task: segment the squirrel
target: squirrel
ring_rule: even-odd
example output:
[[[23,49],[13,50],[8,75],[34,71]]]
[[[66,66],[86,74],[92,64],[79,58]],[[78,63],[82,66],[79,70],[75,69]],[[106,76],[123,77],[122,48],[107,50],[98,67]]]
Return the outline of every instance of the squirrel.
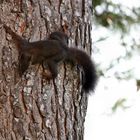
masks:
[[[11,28],[4,24],[3,25],[4,29],[5,27],[6,32],[10,34],[12,37],[17,47],[19,54],[19,74],[21,75],[27,70],[30,63],[30,61],[33,65],[36,64],[42,64],[43,68],[47,69],[48,68],[49,68],[51,75],[50,79],[52,78],[56,78],[58,72],[57,69],[57,65],[60,61],[64,61],[68,60],[74,63],[76,63],[82,67],[84,75],[83,79],[82,88],[84,92],[89,93],[90,91],[94,91],[97,81],[97,76],[95,66],[90,57],[83,51],[79,49],[72,47],[68,47],[68,37],[65,33],[57,31],[53,32],[49,35],[48,39],[40,41],[30,42],[25,39],[24,39],[14,32],[13,32]]]

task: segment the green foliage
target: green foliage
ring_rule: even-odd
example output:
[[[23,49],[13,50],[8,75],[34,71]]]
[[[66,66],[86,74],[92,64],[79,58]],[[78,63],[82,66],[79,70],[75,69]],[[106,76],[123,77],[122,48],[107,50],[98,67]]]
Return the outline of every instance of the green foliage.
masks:
[[[109,64],[107,64],[106,60],[101,60],[100,56],[99,59],[98,65],[99,69],[99,75],[103,76],[104,77],[114,76],[116,78],[120,80],[123,79],[127,79],[136,78],[137,74],[136,70],[135,69],[139,66],[136,66],[135,62],[134,64],[132,59],[136,60],[136,56],[139,56],[140,45],[139,41],[140,39],[138,31],[139,31],[140,17],[140,9],[137,5],[137,7],[128,7],[124,5],[121,3],[114,3],[112,2],[116,0],[93,0],[93,22],[95,29],[95,35],[96,33],[94,44],[96,46],[100,45],[100,47],[101,48],[97,48],[98,52],[98,54],[103,54],[99,51],[105,50],[103,49],[104,45],[101,46],[104,42],[106,40],[110,42],[110,36],[113,40],[113,37],[117,39],[119,45],[123,48],[120,54],[120,56],[115,57],[108,61]],[[112,44],[107,45],[109,46],[116,47],[117,43],[112,41]],[[126,65],[127,68],[122,67],[122,69],[119,69],[122,64]],[[137,83],[137,87],[140,88],[140,85],[139,87]],[[110,55],[110,50],[108,50],[108,51]],[[108,49],[109,47],[104,46]],[[114,31],[118,31],[116,32],[114,34]],[[106,28],[101,28],[104,27]],[[112,75],[107,75],[110,74]]]
[[[99,5],[101,5],[102,2],[103,4],[103,0],[93,0],[93,6],[94,8]]]
[[[111,2],[107,2],[103,0],[94,0],[93,3],[94,18],[98,26],[99,25],[103,26],[107,28],[123,31],[121,32],[125,33],[130,30],[131,25],[139,22],[140,20],[140,8],[135,8],[131,9],[120,4],[115,4]]]
[[[117,111],[118,108],[120,108],[124,110],[130,107],[125,105],[124,105],[127,100],[128,99],[122,98],[118,100],[117,100],[115,104],[113,105],[112,110],[113,113]]]

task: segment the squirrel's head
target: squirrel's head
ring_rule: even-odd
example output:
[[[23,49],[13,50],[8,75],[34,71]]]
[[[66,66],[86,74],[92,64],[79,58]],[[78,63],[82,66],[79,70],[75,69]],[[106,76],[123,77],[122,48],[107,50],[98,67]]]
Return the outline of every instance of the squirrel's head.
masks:
[[[49,39],[56,40],[60,41],[62,43],[67,46],[68,46],[68,37],[64,32],[60,32],[59,31],[55,32],[52,32],[49,37]]]

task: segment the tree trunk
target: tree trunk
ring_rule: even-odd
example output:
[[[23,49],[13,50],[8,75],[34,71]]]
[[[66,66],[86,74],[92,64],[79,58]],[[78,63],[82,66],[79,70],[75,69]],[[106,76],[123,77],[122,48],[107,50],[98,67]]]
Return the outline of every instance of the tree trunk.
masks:
[[[87,106],[87,97],[85,94],[81,95],[81,84],[82,82],[79,68],[66,63],[61,63],[58,69],[59,72],[57,78],[54,80],[47,81],[43,78],[41,73],[42,69],[39,65],[30,65],[28,69],[22,77],[19,77],[17,69],[18,63],[18,51],[10,35],[6,33],[1,23],[0,28],[1,39],[0,37],[0,73],[0,140],[82,140],[84,133],[84,124]],[[91,4],[89,0],[2,0],[0,3],[0,18],[18,34],[22,36],[31,42],[44,39],[52,32],[58,30],[64,30],[70,37],[69,42],[69,46],[78,47],[82,47],[79,49],[85,49],[89,54],[91,51],[91,37],[90,39],[91,24],[90,20],[91,14],[90,8]]]

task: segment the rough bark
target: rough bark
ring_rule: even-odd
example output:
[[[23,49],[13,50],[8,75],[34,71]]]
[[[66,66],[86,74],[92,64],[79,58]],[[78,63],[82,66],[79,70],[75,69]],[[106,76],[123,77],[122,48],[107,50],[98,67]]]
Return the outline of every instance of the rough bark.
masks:
[[[48,81],[44,80],[41,74],[42,68],[38,65],[31,65],[25,74],[21,77],[18,76],[17,68],[18,62],[18,52],[15,45],[12,40],[11,36],[7,34],[0,24],[0,32],[1,36],[0,41],[0,140],[67,140],[82,140],[84,133],[84,123],[87,105],[87,97],[84,93],[81,97],[81,80],[80,69],[76,66],[72,66],[69,64],[64,63],[59,65],[59,74],[55,80]],[[62,29],[69,34],[70,38],[69,42],[70,46],[78,47],[86,50],[89,54],[91,50],[91,43],[90,32],[91,28],[90,17],[90,8],[91,4],[89,0],[0,0],[0,18],[17,33],[30,41],[35,41],[45,39],[50,32]]]

